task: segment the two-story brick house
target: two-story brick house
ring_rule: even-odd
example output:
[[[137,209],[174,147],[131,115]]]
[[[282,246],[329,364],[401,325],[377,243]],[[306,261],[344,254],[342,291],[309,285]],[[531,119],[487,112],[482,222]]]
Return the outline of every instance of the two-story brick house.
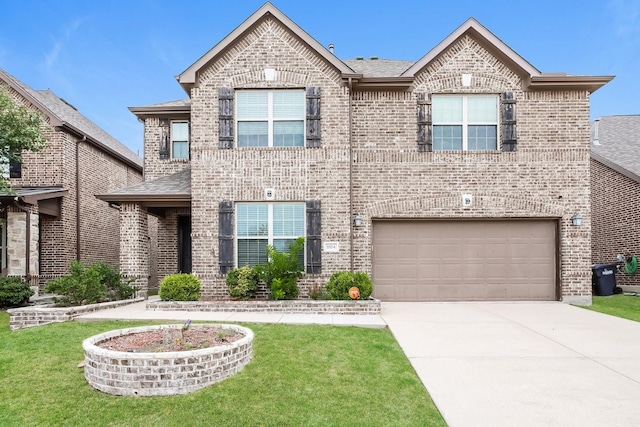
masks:
[[[17,103],[41,112],[45,120],[44,134],[47,144],[43,151],[35,153],[24,151],[22,164],[12,165],[8,175],[15,194],[0,194],[0,249],[3,274],[26,277],[36,289],[43,286],[47,280],[68,273],[70,263],[77,259],[89,264],[98,261],[104,261],[116,266],[119,261],[119,213],[116,207],[95,198],[94,194],[107,192],[142,181],[142,159],[83,115],[74,107],[48,90],[34,90],[3,70],[0,70],[0,86]]]
[[[268,2],[176,78],[188,94],[189,99],[130,109],[145,123],[145,183],[99,197],[121,206],[121,264],[145,286],[148,266],[145,242],[147,211],[159,217],[158,275],[190,270],[203,281],[203,298],[225,297],[224,275],[231,267],[264,262],[267,243],[281,249],[298,236],[306,236],[305,261],[307,274],[301,281],[302,290],[342,269],[372,273],[375,297],[388,301],[479,300],[556,300],[590,303],[589,95],[613,78],[541,73],[475,20],[471,18],[416,62],[358,58],[343,62]],[[583,218],[581,226],[572,225],[575,213]]]

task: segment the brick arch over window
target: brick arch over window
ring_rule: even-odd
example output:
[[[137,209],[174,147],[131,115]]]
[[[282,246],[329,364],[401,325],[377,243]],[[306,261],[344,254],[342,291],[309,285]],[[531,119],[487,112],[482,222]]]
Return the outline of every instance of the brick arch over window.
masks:
[[[426,197],[407,199],[398,199],[375,203],[365,206],[365,211],[374,218],[411,217],[463,217],[462,212],[464,211],[464,218],[470,218],[501,217],[500,212],[509,212],[508,216],[521,215],[529,217],[533,216],[548,217],[565,217],[567,208],[563,205],[546,203],[526,198],[505,197],[497,194],[474,194],[473,207],[469,209],[463,209],[461,205],[461,195],[457,193],[448,196],[438,197]]]

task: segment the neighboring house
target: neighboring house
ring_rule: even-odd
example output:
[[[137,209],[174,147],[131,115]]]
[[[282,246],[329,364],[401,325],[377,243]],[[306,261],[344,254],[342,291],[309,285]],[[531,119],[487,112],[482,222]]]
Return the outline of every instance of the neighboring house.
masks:
[[[46,122],[45,137],[47,145],[43,151],[36,153],[23,151],[23,165],[12,165],[9,176],[15,194],[0,194],[1,211],[1,256],[3,273],[12,276],[22,276],[41,287],[50,279],[68,273],[72,260],[80,260],[88,264],[98,261],[107,262],[115,266],[119,261],[119,211],[115,207],[95,198],[95,194],[108,192],[142,181],[142,159],[84,116],[74,107],[48,90],[34,90],[0,69],[0,86],[18,103],[42,112]]]
[[[598,118],[592,123],[591,166],[592,239],[592,260],[593,264],[615,263],[618,254],[624,255],[628,253],[640,258],[640,115],[629,115],[627,116],[609,116]],[[624,285],[640,285],[640,278],[637,274],[632,276],[620,271],[617,275],[617,283]]]
[[[541,73],[475,20],[471,18],[415,63],[372,58],[342,61],[268,2],[176,78],[190,99],[130,109],[145,125],[145,183],[99,197],[121,206],[121,266],[145,288],[148,271],[146,239],[147,213],[158,216],[158,275],[190,271],[202,279],[204,299],[226,296],[225,273],[235,266],[264,262],[267,243],[283,250],[295,237],[306,236],[305,263],[307,274],[300,280],[303,296],[314,283],[322,284],[339,269],[372,273],[375,297],[388,301],[509,300],[560,300],[587,304],[591,302],[589,170],[589,95],[614,77]],[[576,212],[584,218],[581,226],[571,225]]]

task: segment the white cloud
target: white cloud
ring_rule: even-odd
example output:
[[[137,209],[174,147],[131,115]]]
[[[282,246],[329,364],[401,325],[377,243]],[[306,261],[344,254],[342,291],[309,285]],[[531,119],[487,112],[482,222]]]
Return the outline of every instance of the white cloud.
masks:
[[[53,46],[45,55],[45,67],[48,71],[55,66],[58,58],[60,54],[64,47],[74,34],[80,26],[83,20],[84,19],[75,19],[65,28],[62,36],[55,40]]]

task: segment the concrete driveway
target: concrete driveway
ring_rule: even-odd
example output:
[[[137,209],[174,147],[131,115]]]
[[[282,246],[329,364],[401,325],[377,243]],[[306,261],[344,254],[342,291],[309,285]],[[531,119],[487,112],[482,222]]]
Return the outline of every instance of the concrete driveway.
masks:
[[[640,323],[626,320],[559,303],[393,303],[383,302],[382,315],[450,427],[467,426],[640,426]]]

